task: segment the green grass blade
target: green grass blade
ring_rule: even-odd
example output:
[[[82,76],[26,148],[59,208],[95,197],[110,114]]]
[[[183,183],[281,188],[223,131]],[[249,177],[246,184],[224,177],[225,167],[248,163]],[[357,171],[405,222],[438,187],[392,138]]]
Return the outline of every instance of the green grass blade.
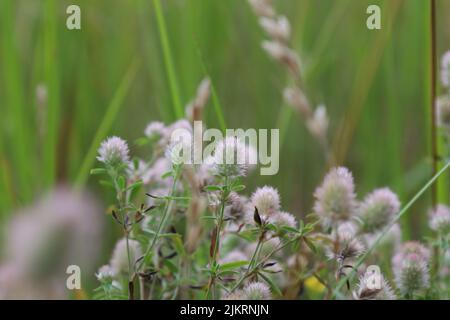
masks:
[[[160,38],[164,59],[165,66],[168,80],[173,103],[174,111],[176,118],[184,118],[184,113],[181,101],[178,83],[176,76],[172,55],[169,42],[165,20],[162,11],[161,4],[159,0],[153,0],[156,16]]]
[[[44,183],[47,187],[52,186],[55,180],[57,169],[57,151],[60,109],[59,89],[59,76],[57,54],[57,32],[58,28],[57,23],[57,4],[55,0],[48,0],[45,2],[44,49],[44,80],[48,89],[48,96],[45,127],[45,142],[43,145],[43,163]]]
[[[211,91],[211,95],[214,109],[219,122],[219,125],[223,133],[226,129],[227,128],[225,119],[222,106],[216,90],[214,84],[213,80],[211,78],[210,74],[206,65],[205,60],[199,45],[197,41],[197,50],[203,71],[205,75],[209,77],[210,81]]]
[[[1,101],[2,117],[2,121],[10,120],[14,127],[13,136],[9,135],[2,127],[1,135],[5,134],[3,150],[7,150],[7,139],[13,139],[12,150],[10,154],[6,152],[4,154],[9,156],[7,160],[12,162],[17,185],[20,190],[20,200],[26,200],[30,198],[33,184],[32,173],[33,167],[29,164],[35,162],[32,158],[31,141],[32,136],[29,124],[27,120],[27,114],[21,66],[15,38],[14,22],[13,1],[6,0],[0,2],[0,49],[2,57],[0,68],[0,75],[4,81],[3,86],[5,101]],[[5,192],[8,190],[0,190],[0,192]]]
[[[98,129],[83,161],[77,177],[75,181],[76,186],[80,187],[85,184],[88,178],[90,169],[91,169],[94,163],[97,149],[102,140],[105,138],[115,119],[122,105],[137,71],[138,63],[134,61],[123,78],[109,105],[101,123]]]

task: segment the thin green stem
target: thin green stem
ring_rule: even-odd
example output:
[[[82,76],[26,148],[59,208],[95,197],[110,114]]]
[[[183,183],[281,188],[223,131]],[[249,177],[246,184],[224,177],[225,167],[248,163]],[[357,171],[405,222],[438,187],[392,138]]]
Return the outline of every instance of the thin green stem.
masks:
[[[181,170],[181,166],[176,166],[174,170],[174,176],[169,198],[166,202],[161,220],[158,226],[157,231],[151,243],[147,249],[143,257],[139,263],[136,269],[139,270],[147,259],[157,242],[161,234],[162,230],[165,229],[169,214],[172,210],[173,206],[173,200],[172,198],[176,190],[177,185],[179,178]]]
[[[160,0],[154,0],[153,2],[155,10],[161,44],[167,76],[171,93],[172,101],[176,118],[183,118],[184,113],[181,102],[179,89],[178,82],[176,76],[172,54],[170,47],[169,40],[164,17],[161,6]]]

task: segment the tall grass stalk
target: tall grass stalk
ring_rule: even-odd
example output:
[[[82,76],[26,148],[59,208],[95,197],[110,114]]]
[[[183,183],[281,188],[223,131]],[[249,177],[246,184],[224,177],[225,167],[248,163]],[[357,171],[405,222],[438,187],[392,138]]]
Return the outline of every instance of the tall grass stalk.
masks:
[[[157,22],[163,54],[167,77],[169,84],[172,100],[174,110],[174,114],[177,119],[184,117],[183,107],[182,107],[179,89],[178,82],[175,71],[174,64],[169,42],[166,25],[164,17],[161,6],[160,0],[154,0],[153,3],[154,5]]]
[[[12,163],[14,172],[18,191],[20,188],[19,201],[24,201],[29,200],[32,194],[33,178],[33,157],[31,128],[27,115],[31,113],[26,110],[25,94],[24,90],[20,57],[17,46],[17,40],[14,36],[14,19],[13,0],[0,1],[0,51],[3,61],[0,74],[3,80],[4,88],[3,86],[5,101],[1,101],[2,124],[6,124],[5,120],[7,119],[14,124],[14,137],[10,136],[8,132],[2,128],[0,134],[5,135],[2,151],[2,167],[7,169],[7,162]],[[14,143],[9,158],[8,156],[6,142],[13,137]],[[13,191],[10,189],[2,189],[6,200],[6,191]],[[11,202],[14,197],[11,192],[8,196]],[[5,171],[4,175],[3,179],[6,179],[7,171]]]
[[[208,69],[203,55],[199,45],[198,41],[196,41],[197,48],[197,52],[199,57],[204,74],[209,78],[211,82],[210,87],[211,85],[211,96],[213,104],[214,109],[222,132],[225,132],[226,128],[227,128],[222,106],[215,88],[214,83],[211,77]]]
[[[57,23],[58,13],[58,8],[57,1],[53,0],[47,0],[44,7],[45,11],[44,30],[44,79],[48,92],[48,97],[46,109],[45,134],[45,142],[43,146],[43,160],[42,164],[44,168],[44,175],[43,179],[46,186],[49,187],[55,183],[58,162],[57,159],[57,149],[59,133],[60,117],[60,84],[59,77],[58,54],[57,50],[58,46],[58,27]]]

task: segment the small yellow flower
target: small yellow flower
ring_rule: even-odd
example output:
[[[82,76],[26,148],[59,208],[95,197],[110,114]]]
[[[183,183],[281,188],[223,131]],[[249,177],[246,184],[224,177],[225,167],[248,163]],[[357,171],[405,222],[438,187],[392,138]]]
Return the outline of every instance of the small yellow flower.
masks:
[[[320,293],[324,292],[325,288],[325,286],[314,276],[310,276],[305,280],[304,284],[307,289],[315,293]]]

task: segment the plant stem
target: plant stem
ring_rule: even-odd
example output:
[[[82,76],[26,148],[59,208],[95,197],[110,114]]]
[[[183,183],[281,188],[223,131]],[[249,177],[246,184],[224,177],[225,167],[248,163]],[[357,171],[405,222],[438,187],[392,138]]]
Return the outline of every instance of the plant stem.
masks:
[[[436,58],[436,4],[435,0],[430,0],[430,33],[431,45],[430,43],[431,50],[430,55],[431,55],[430,86],[430,92],[431,130],[432,166],[432,175],[435,175],[438,169],[438,158],[439,160],[438,151],[437,141],[436,110],[435,106],[436,100],[436,69],[437,63]],[[432,197],[432,204],[433,208],[437,205],[438,199],[438,184],[434,184],[431,189]]]
[[[171,198],[174,195],[181,171],[180,166],[176,166],[175,169],[173,181],[169,197],[170,197],[167,201],[165,205],[163,215],[160,222],[156,233],[150,245],[147,249],[137,268],[135,269],[139,270],[142,266],[150,254],[156,244],[156,243],[159,238],[161,231],[165,229],[169,214],[172,210],[173,205],[173,201]]]
[[[225,189],[222,194],[220,212],[216,224],[216,231],[212,240],[214,244],[213,254],[211,258],[210,266],[212,267],[216,265],[217,259],[217,255],[219,250],[220,234],[222,227],[224,214],[225,204],[229,194],[228,187],[228,177],[225,177]],[[206,298],[208,298],[211,287],[213,287],[213,300],[214,298],[214,286],[215,276],[211,275],[210,279],[206,293]]]

